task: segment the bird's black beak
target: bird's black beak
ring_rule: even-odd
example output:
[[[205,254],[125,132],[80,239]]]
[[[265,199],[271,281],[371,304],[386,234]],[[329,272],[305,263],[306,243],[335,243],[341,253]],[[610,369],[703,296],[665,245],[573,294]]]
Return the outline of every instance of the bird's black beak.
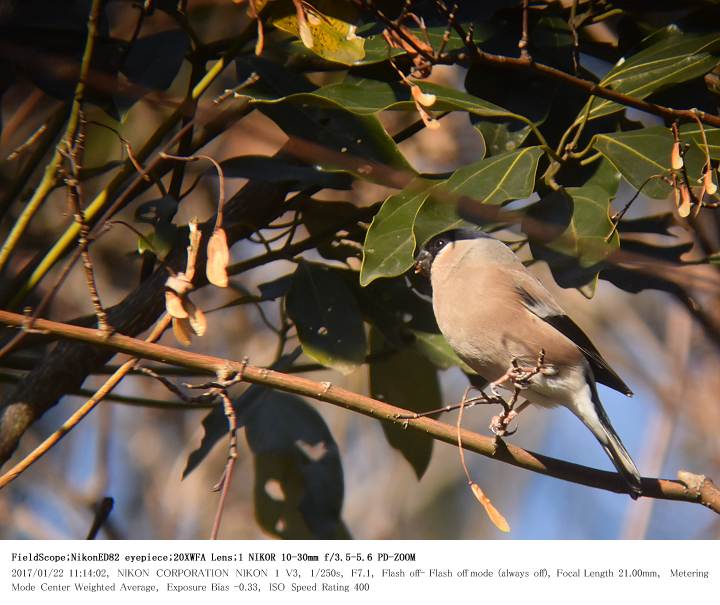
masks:
[[[415,274],[420,274],[429,279],[432,260],[432,255],[428,251],[423,249],[419,253],[416,258],[414,269]]]

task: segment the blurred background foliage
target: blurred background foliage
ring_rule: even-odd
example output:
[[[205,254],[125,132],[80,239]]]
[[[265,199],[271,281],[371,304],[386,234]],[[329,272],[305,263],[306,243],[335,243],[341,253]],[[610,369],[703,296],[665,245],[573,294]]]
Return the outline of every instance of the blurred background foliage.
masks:
[[[35,309],[50,292],[54,295],[41,316],[93,326],[95,318],[81,262],[56,286],[78,237],[66,180],[79,181],[98,292],[116,330],[140,336],[162,313],[166,264],[179,270],[190,218],[213,224],[221,194],[227,199],[224,225],[231,247],[228,288],[209,287],[201,274],[192,301],[207,313],[207,331],[192,340],[191,350],[310,376],[420,412],[458,401],[467,383],[461,364],[438,334],[431,307],[409,273],[416,248],[444,229],[477,223],[513,245],[636,392],[633,400],[602,390],[610,416],[645,476],[673,476],[681,469],[719,477],[720,455],[718,388],[720,223],[713,186],[720,153],[720,128],[680,114],[677,140],[668,114],[641,111],[595,97],[568,81],[522,66],[478,60],[459,34],[472,27],[475,42],[485,53],[518,58],[523,19],[522,1],[460,2],[452,22],[437,1],[137,0],[0,0],[0,80],[2,135],[0,151],[1,307],[10,310]],[[329,405],[255,386],[234,388],[232,396],[244,438],[223,519],[222,537],[495,538],[499,536],[470,493],[455,448]],[[146,375],[132,374],[73,433],[0,494],[1,538],[84,538],[101,498],[113,497],[114,508],[99,535],[114,538],[207,538],[217,504],[216,484],[225,464],[227,424],[221,405],[187,404]],[[527,3],[527,50],[533,61],[657,106],[718,114],[720,6],[715,0],[673,1],[540,0]],[[570,484],[469,455],[470,472],[509,520],[514,538],[718,538],[720,525],[712,512],[688,504],[630,498]],[[75,369],[69,350],[30,334],[1,358],[0,437],[11,432],[16,405],[31,390],[35,417],[14,451],[5,451],[3,471],[22,458],[104,382],[115,359],[103,352]],[[564,410],[538,411],[523,412],[513,443],[563,459],[607,469],[607,460],[589,433]],[[79,122],[67,141],[84,138],[78,166],[55,150],[66,137],[88,32],[88,15],[97,4],[100,11]],[[487,434],[489,409],[475,408],[464,415],[464,426]],[[175,384],[204,380],[179,370],[146,363]],[[161,152],[207,159],[178,163]],[[684,166],[672,166],[671,155],[678,142]],[[181,347],[170,333],[161,342]]]

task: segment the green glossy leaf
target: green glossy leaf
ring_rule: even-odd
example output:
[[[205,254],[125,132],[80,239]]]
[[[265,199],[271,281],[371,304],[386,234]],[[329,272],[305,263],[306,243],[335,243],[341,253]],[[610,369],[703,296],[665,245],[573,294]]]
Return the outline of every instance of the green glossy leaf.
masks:
[[[373,164],[390,167],[405,173],[413,173],[412,168],[376,116],[359,114],[348,111],[341,105],[314,95],[314,86],[298,73],[265,59],[252,56],[238,59],[238,78],[243,81],[252,73],[259,75],[257,82],[244,88],[239,93],[257,106],[287,134],[294,137],[296,146],[287,150],[300,158],[313,157],[313,165],[320,170],[335,172],[349,172],[360,178],[373,180]]]
[[[348,76],[343,82],[319,88],[312,94],[317,102],[323,101],[341,106],[347,110],[360,114],[375,114],[381,111],[392,110],[412,110],[416,107],[411,97],[410,87],[402,84],[386,82],[372,79],[364,79]],[[436,95],[436,102],[429,108],[434,111],[450,111],[457,110],[466,111],[474,115],[491,117],[496,116],[510,117],[515,115],[506,109],[459,90],[430,82],[419,80],[412,80],[424,93]]]
[[[370,394],[375,398],[415,412],[424,412],[440,408],[442,404],[441,392],[435,366],[424,357],[411,349],[404,348],[383,359],[374,361],[369,369]],[[433,439],[421,433],[405,430],[397,425],[383,422],[382,427],[389,444],[400,452],[413,468],[418,479],[422,477],[428,466],[432,455]],[[388,344],[376,328],[370,332],[371,352],[385,351]]]
[[[492,156],[474,164],[460,168],[444,183],[436,187],[417,213],[414,223],[414,233],[417,243],[422,245],[432,237],[444,231],[459,227],[473,227],[458,215],[455,204],[449,202],[459,196],[469,198],[483,204],[498,205],[511,200],[526,198],[533,194],[538,163],[543,151],[538,147],[526,147],[514,152],[510,152]]]
[[[718,64],[717,54],[720,49],[720,33],[698,35],[677,33],[656,43],[620,62],[602,79],[600,85],[639,99],[643,99],[661,89],[702,76]],[[591,106],[589,118],[594,119],[622,110],[623,106],[607,100],[594,97],[589,102]],[[578,120],[582,119],[587,107],[581,113]]]
[[[673,137],[669,130],[663,127],[654,127],[625,132],[596,135],[593,140],[593,147],[604,155],[630,184],[637,189],[642,189],[643,194],[656,199],[664,199],[671,193],[671,186],[661,178],[670,174],[670,159],[673,142]],[[704,161],[697,145],[692,143],[685,160],[690,178],[700,177]]]
[[[435,183],[425,180],[418,180],[402,192],[387,199],[373,221],[366,237],[360,283],[364,286],[381,277],[399,276],[413,266],[416,243],[423,243],[435,234],[465,224],[455,211],[455,202],[460,197],[467,197],[484,204],[497,205],[512,199],[528,197],[533,192],[538,161],[543,152],[539,147],[529,147],[513,152],[494,156],[456,170],[447,180]],[[427,204],[431,196],[433,201]]]
[[[716,160],[720,159],[720,129],[716,128],[704,127],[705,136],[707,141],[707,147],[711,158]],[[680,139],[685,142],[689,137],[704,152],[704,144],[700,128],[697,124],[686,124],[680,127]]]
[[[275,391],[265,391],[261,401],[247,413],[245,421],[247,441],[254,455],[255,477],[254,493],[256,518],[261,527],[270,534],[287,539],[323,539],[345,537],[346,532],[340,517],[344,493],[343,471],[338,448],[327,426],[319,413],[299,397]]]
[[[360,276],[360,284],[365,287],[377,278],[400,275],[412,265],[415,246],[413,231],[415,217],[423,203],[428,197],[433,186],[430,181],[418,179],[403,191],[386,199],[378,213],[374,217],[367,234],[363,249],[363,258]]]
[[[525,231],[532,235],[538,224],[546,237],[541,241],[536,238],[531,238],[531,250],[535,258],[547,261],[558,284],[564,287],[584,288],[583,293],[592,295],[602,263],[611,253],[619,248],[620,240],[617,231],[607,240],[614,228],[609,213],[611,197],[606,190],[596,185],[587,185],[582,187],[569,188],[551,193],[536,204],[528,212],[528,217],[535,221],[533,228]]]
[[[351,372],[364,361],[366,353],[366,341],[363,322],[356,300],[342,279],[330,268],[324,265],[301,262],[295,272],[292,285],[286,299],[286,308],[289,316],[296,326],[299,339],[305,353],[320,363],[346,374]]]
[[[540,147],[527,147],[516,151],[490,157],[479,162],[460,168],[454,172],[443,187],[450,193],[469,197],[481,203],[494,205],[501,204],[509,200],[523,198],[531,195],[534,189],[535,177],[538,162],[543,152]]]

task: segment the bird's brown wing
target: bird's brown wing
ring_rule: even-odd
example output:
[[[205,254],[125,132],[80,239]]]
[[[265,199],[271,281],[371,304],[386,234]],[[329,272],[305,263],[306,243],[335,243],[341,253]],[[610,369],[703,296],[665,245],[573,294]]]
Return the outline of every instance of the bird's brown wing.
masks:
[[[520,273],[515,281],[515,286],[522,299],[524,306],[531,312],[541,319],[549,324],[573,342],[583,353],[592,369],[595,380],[631,397],[634,393],[604,359],[585,333],[562,310],[553,299],[551,294],[531,275]]]

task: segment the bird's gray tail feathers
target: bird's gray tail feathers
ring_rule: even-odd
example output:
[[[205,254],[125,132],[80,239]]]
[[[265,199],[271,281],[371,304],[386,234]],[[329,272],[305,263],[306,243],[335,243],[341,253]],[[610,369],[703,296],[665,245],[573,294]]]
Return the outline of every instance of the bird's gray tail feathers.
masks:
[[[595,388],[591,388],[592,399],[597,417],[597,422],[588,422],[588,418],[581,418],[600,442],[618,472],[627,484],[630,491],[630,496],[635,499],[642,495],[642,483],[641,476],[631,457],[613,428],[607,415],[603,408]]]

